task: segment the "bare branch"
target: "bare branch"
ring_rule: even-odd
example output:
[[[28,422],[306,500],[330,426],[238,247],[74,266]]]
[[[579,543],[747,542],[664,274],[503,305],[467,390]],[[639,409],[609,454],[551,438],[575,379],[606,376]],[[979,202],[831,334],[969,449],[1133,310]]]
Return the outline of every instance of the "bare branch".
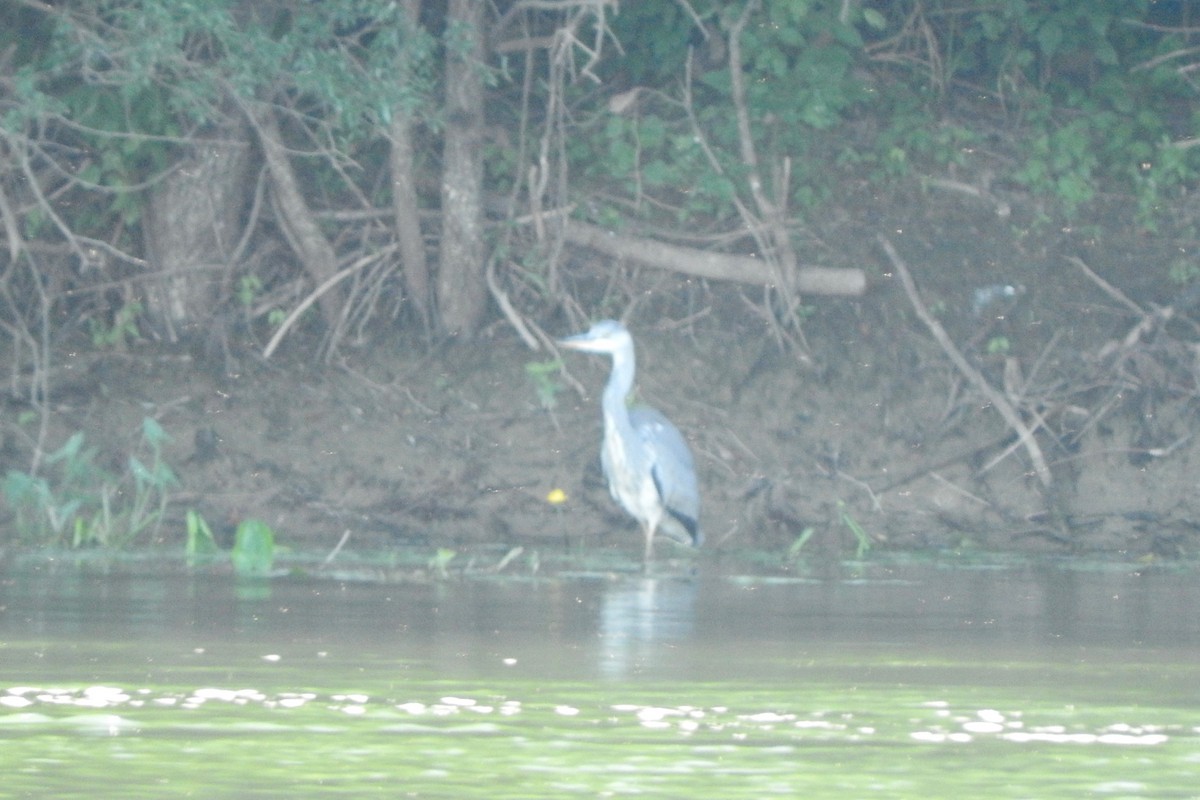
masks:
[[[1048,489],[1052,487],[1053,479],[1033,430],[1029,428],[1003,394],[989,384],[982,374],[966,360],[937,319],[932,316],[922,301],[914,281],[907,267],[887,237],[880,235],[878,240],[896,271],[903,287],[917,315],[926,326],[955,366],[988,400],[1018,436],[1020,444],[1024,446],[1041,483]]]
[[[319,228],[306,202],[297,177],[290,163],[274,113],[270,108],[255,108],[238,99],[250,123],[256,131],[271,178],[275,197],[280,207],[279,222],[294,247],[306,270],[314,281],[332,288],[337,282],[333,277],[336,258],[333,248]],[[336,295],[322,291],[320,296],[322,312],[326,322],[332,326],[337,320],[341,305]]]
[[[770,286],[776,285],[777,275],[764,260],[751,257],[716,253],[671,245],[648,239],[619,235],[599,227],[572,220],[567,223],[566,232],[568,240],[578,245],[587,246],[616,257],[703,278]],[[798,270],[796,288],[802,292],[826,295],[862,295],[866,287],[866,276],[862,270],[813,267]]]

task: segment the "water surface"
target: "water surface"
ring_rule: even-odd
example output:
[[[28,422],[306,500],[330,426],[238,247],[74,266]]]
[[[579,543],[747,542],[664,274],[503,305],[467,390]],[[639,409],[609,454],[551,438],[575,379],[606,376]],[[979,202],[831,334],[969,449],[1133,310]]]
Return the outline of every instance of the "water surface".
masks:
[[[13,570],[0,584],[0,797],[326,796],[451,797],[859,797],[1197,797],[1200,778],[1200,583],[1190,571],[1017,566],[856,565],[822,578],[749,576],[703,562],[687,575],[568,574],[399,584],[288,578],[250,584],[211,575],[130,576],[68,566]]]

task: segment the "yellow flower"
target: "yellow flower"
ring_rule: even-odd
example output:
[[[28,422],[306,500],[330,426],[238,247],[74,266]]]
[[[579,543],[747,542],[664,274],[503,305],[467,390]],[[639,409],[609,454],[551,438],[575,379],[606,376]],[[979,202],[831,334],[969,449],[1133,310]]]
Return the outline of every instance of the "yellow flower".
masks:
[[[560,488],[554,488],[547,494],[546,499],[547,502],[553,505],[558,505],[566,502],[567,498],[565,491]]]

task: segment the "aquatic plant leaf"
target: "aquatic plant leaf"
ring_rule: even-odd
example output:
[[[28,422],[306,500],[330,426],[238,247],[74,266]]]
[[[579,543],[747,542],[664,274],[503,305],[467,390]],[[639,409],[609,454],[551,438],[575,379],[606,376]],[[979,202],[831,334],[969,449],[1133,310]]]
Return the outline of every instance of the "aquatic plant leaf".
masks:
[[[172,485],[177,485],[178,481],[172,469],[166,463],[156,460],[151,466],[147,466],[135,456],[131,456],[129,463],[130,471],[139,487],[147,487],[161,491]]]
[[[240,575],[247,576],[267,575],[271,569],[275,547],[273,530],[264,522],[248,518],[239,525],[236,534],[234,547],[231,556],[235,571]]]
[[[186,513],[186,532],[185,557],[189,566],[193,566],[201,560],[219,553],[220,549],[217,544],[209,526],[204,518],[195,509],[189,509]]]
[[[32,500],[39,499],[49,496],[49,490],[44,479],[35,477],[19,470],[12,470],[7,473],[4,483],[3,492],[9,504],[15,506]]]
[[[154,418],[148,416],[143,419],[142,429],[143,437],[149,445],[156,448],[160,445],[170,441],[170,437],[161,426]]]
[[[136,482],[140,484],[154,484],[154,477],[148,468],[135,456],[131,456],[129,462],[130,470]]]
[[[84,441],[84,433],[80,431],[72,435],[63,446],[53,453],[49,454],[46,458],[47,463],[55,463],[65,460],[69,463],[73,461],[78,457]]]

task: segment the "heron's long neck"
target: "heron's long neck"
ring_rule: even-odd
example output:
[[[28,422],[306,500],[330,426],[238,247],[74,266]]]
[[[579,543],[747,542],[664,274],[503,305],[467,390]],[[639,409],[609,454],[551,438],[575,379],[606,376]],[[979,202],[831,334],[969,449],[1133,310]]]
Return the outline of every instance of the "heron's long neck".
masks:
[[[627,398],[633,386],[635,371],[635,359],[632,352],[615,352],[613,356],[613,365],[609,380],[604,391],[603,403],[604,407],[610,410],[616,424],[621,427],[629,427],[630,423],[628,413]]]

